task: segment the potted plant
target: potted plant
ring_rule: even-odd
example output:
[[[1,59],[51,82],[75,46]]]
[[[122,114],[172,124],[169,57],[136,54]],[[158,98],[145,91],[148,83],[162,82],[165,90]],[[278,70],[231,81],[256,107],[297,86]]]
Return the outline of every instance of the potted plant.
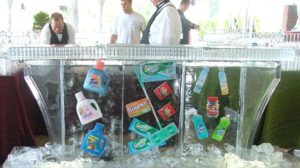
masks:
[[[38,31],[42,29],[44,25],[50,21],[50,18],[48,14],[42,11],[39,12],[34,15],[33,29],[34,31]]]

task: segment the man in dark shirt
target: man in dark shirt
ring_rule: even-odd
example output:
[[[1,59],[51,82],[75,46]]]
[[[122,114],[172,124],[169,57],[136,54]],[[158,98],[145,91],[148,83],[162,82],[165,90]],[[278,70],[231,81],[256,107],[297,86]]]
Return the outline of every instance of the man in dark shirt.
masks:
[[[189,33],[190,29],[198,29],[199,27],[199,26],[191,22],[184,16],[184,12],[188,9],[191,3],[191,1],[189,0],[182,0],[180,4],[180,6],[178,10],[179,13],[181,18],[182,28],[182,38],[180,40],[180,44],[189,44]]]

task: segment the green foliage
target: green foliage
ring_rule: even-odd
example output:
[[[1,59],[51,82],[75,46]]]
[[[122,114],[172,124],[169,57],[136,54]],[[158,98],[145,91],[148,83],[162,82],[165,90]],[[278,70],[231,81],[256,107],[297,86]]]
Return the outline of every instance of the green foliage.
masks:
[[[260,30],[261,26],[261,22],[259,18],[260,17],[255,16],[257,17],[254,17],[254,22],[255,32],[259,32],[261,29]]]
[[[224,28],[223,28],[225,32],[241,32],[242,30],[242,25],[243,27],[242,23],[243,24],[241,16],[240,18],[239,16],[236,20],[235,26],[237,27],[233,28],[235,27],[232,27],[234,20],[233,18],[227,18],[224,23]]]
[[[229,20],[228,17],[224,22],[224,30],[225,32],[229,32],[232,28],[231,27],[232,23],[230,22],[232,22],[230,18]]]
[[[227,18],[224,23],[224,31],[227,32],[240,32],[242,31],[243,21],[241,17],[238,17],[236,21],[236,28],[235,30],[232,26],[233,19],[231,18]],[[259,31],[261,26],[261,22],[259,18],[260,17],[255,16],[253,22],[255,30],[252,31],[258,32]]]
[[[45,24],[49,22],[50,20],[50,18],[48,14],[42,11],[38,12],[38,13],[34,15],[33,30],[41,30]]]
[[[243,25],[243,21],[242,17],[238,17],[236,23],[237,21],[236,26],[237,24],[237,30],[241,32],[242,30]]]
[[[199,36],[203,38],[206,34],[215,32],[217,28],[217,21],[214,19],[212,19],[207,21],[201,22],[199,23],[200,29],[198,31]]]

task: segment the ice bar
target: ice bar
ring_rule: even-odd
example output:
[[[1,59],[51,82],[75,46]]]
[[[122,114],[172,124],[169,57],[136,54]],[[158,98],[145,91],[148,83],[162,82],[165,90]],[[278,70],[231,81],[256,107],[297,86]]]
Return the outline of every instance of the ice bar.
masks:
[[[144,93],[134,71],[135,67],[147,63],[176,62],[176,79],[164,81],[172,88],[173,93],[164,101],[159,101],[153,92],[162,82],[149,82],[145,83],[146,90],[163,127],[174,122],[178,129],[179,133],[166,141],[166,145],[158,148],[159,151],[176,150],[176,156],[184,156],[184,151],[188,146],[200,144],[205,147],[213,146],[222,147],[228,144],[234,146],[239,154],[244,149],[252,146],[254,136],[264,109],[280,79],[281,61],[290,61],[294,59],[295,53],[294,49],[254,47],[228,47],[222,46],[218,47],[172,46],[120,45],[75,46],[62,47],[42,46],[9,47],[7,58],[13,61],[24,61],[25,79],[38,103],[45,121],[49,136],[51,145],[60,145],[66,150],[70,148],[74,151],[78,151],[83,137],[92,127],[95,123],[84,125],[80,123],[76,113],[76,102],[75,93],[83,91],[85,96],[96,100],[103,114],[103,118],[96,121],[105,125],[105,133],[109,140],[107,158],[120,156],[129,157],[128,142],[138,139],[140,136],[128,130],[132,118],[127,115],[125,105],[145,97]],[[102,97],[86,91],[82,87],[87,71],[96,64],[96,59],[104,59],[105,70],[110,77],[107,95]],[[226,134],[221,142],[213,140],[210,136],[220,121],[226,114],[230,114],[231,124],[227,130]],[[204,140],[198,140],[192,120],[194,114],[202,115],[209,134],[208,138]],[[208,96],[215,96],[219,98],[219,114],[215,117],[207,116],[207,100]],[[169,120],[163,120],[159,117],[158,110],[170,101],[176,112]],[[222,95],[218,75],[220,68],[224,69],[227,79],[229,91],[229,95]],[[200,94],[193,91],[200,73],[205,68],[210,68]],[[147,113],[137,118],[160,130],[152,113]]]

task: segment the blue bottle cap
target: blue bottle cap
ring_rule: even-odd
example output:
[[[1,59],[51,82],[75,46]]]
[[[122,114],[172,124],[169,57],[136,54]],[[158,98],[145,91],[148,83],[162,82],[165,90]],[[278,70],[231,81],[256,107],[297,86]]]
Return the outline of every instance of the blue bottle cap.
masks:
[[[104,125],[99,123],[96,123],[96,124],[93,130],[98,130],[96,131],[102,132],[103,130]]]

